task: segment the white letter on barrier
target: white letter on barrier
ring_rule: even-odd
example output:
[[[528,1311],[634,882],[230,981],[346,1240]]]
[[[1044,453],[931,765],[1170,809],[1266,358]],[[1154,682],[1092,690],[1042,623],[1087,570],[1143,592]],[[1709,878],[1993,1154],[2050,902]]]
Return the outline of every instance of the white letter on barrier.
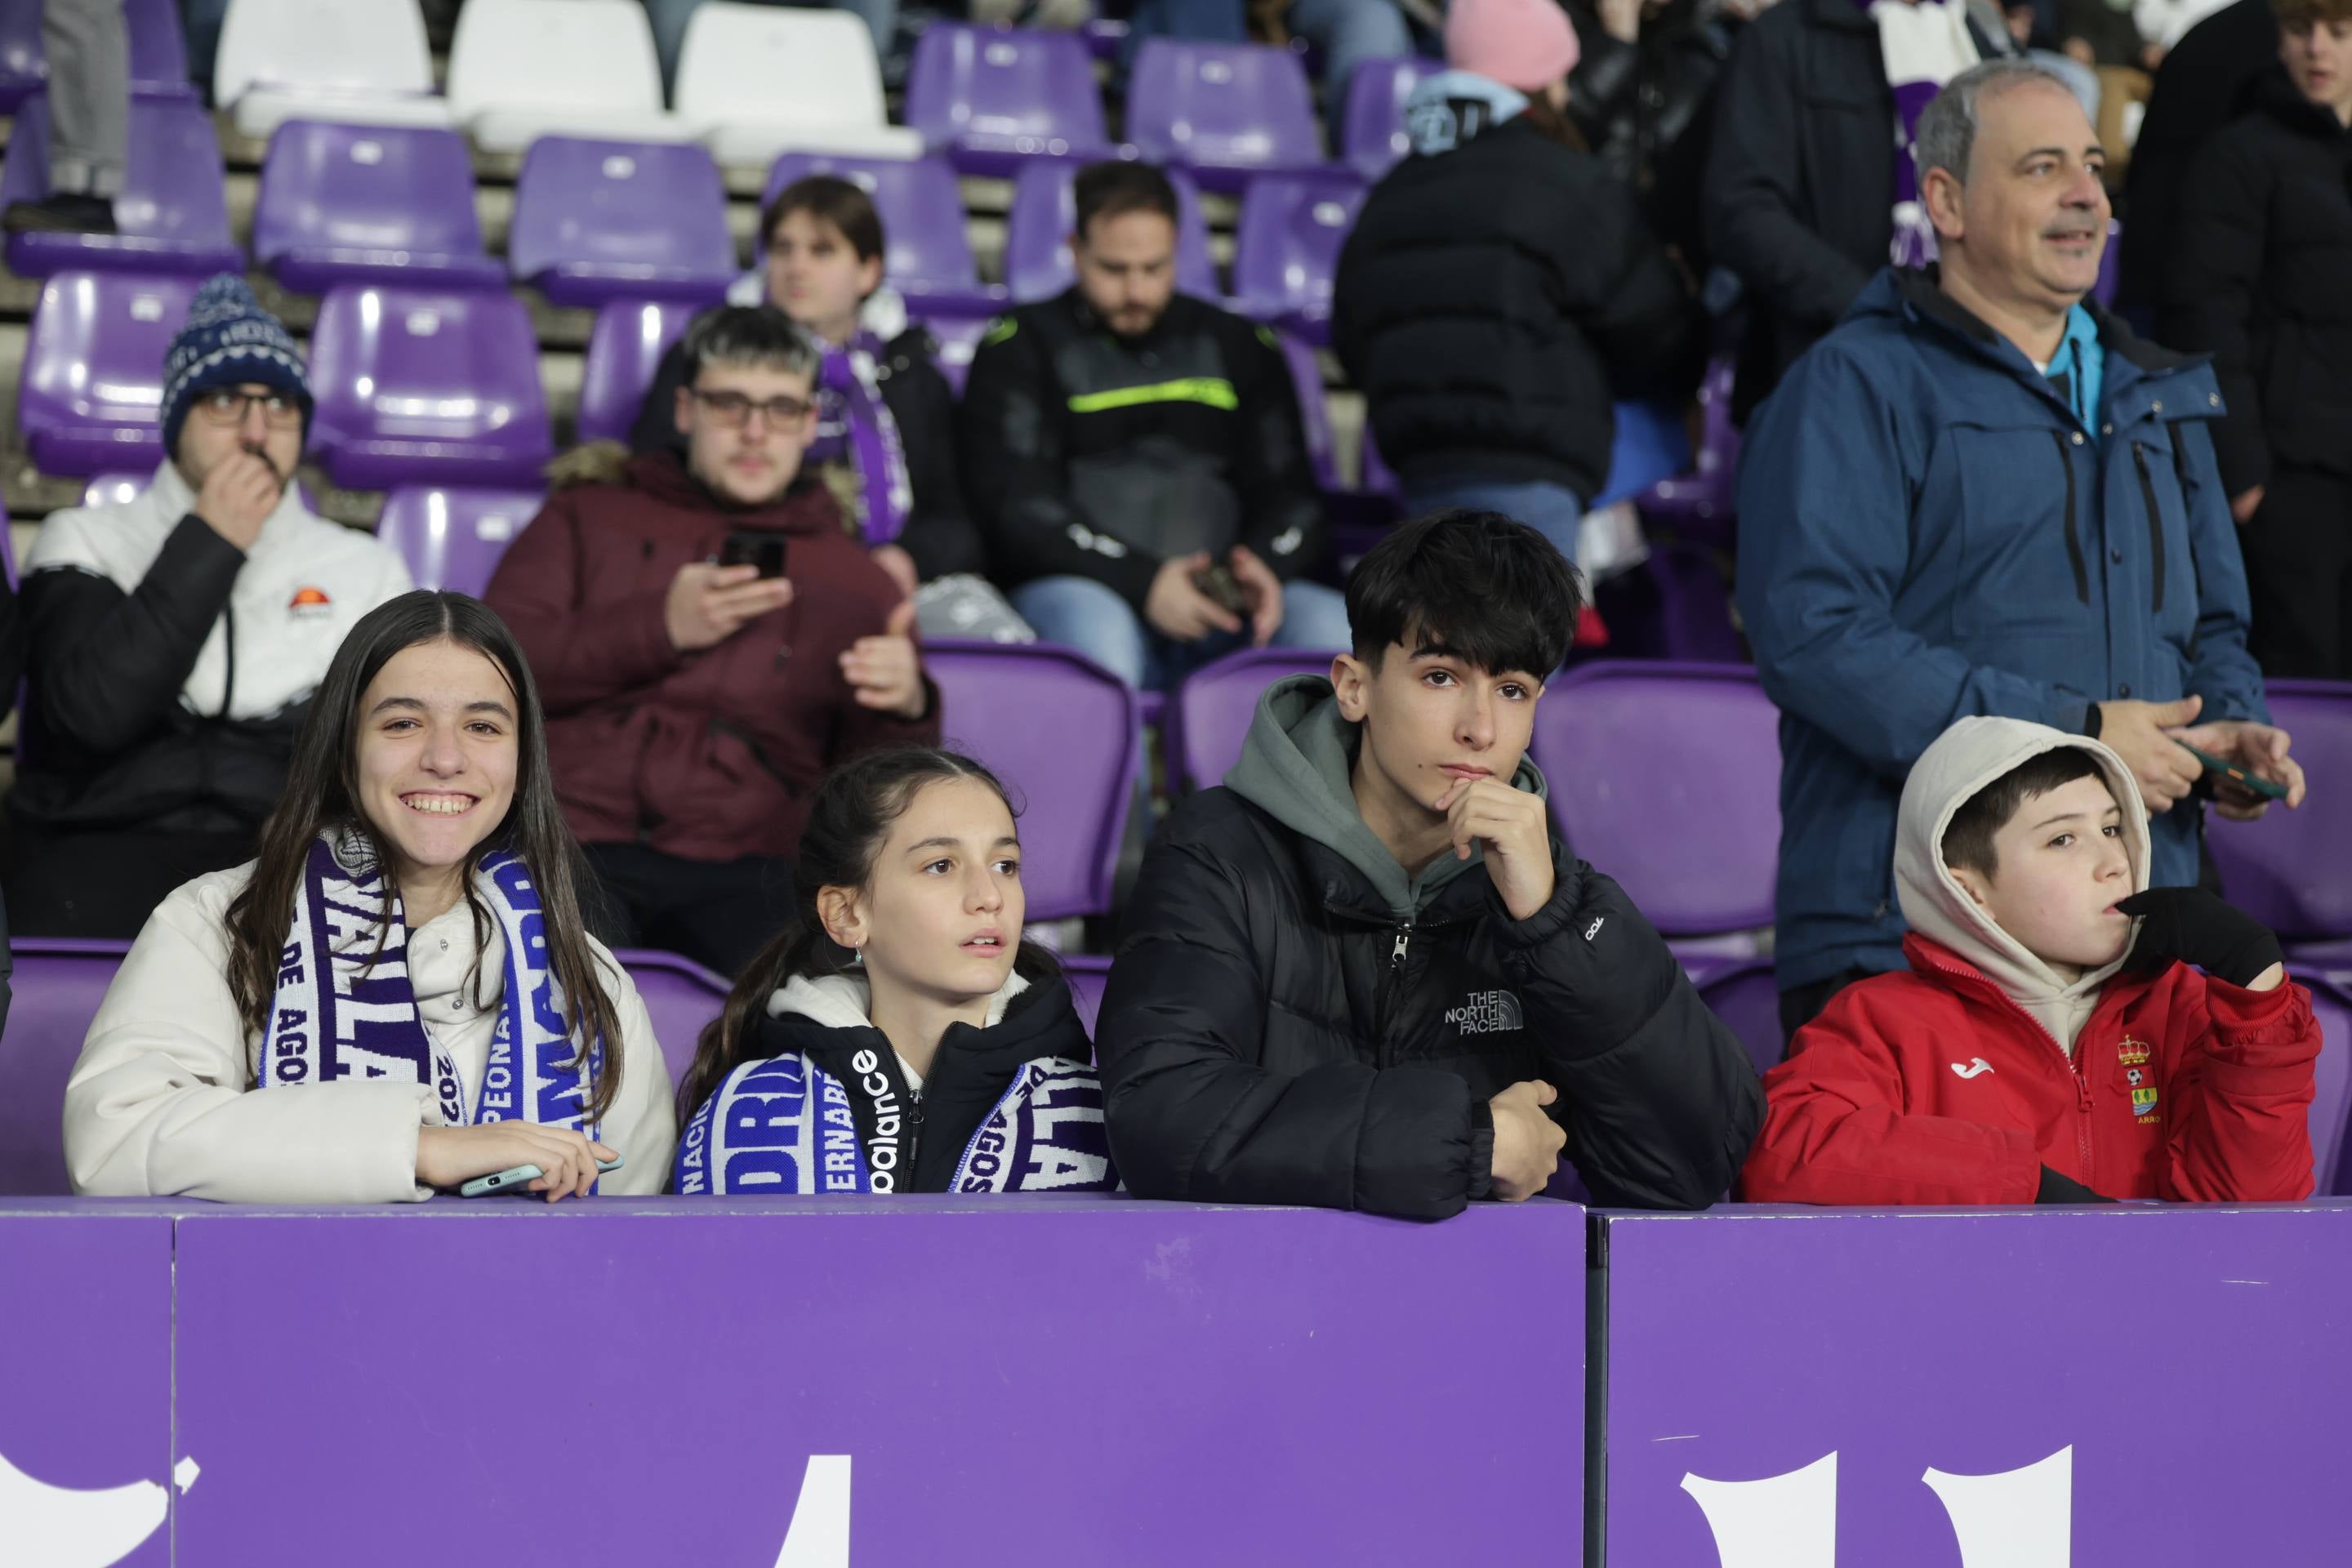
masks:
[[[1837,1453],[1833,1450],[1814,1463],[1794,1471],[1749,1481],[1717,1481],[1686,1473],[1680,1486],[1698,1502],[1714,1533],[1721,1568],[1834,1568]]]
[[[847,1455],[813,1455],[808,1458],[793,1519],[773,1568],[849,1568],[850,1512],[852,1457]]]
[[[1930,1467],[1921,1478],[1939,1497],[1955,1530],[1964,1568],[2071,1568],[2072,1445],[2036,1463],[2004,1472],[1979,1476],[1949,1474]]]

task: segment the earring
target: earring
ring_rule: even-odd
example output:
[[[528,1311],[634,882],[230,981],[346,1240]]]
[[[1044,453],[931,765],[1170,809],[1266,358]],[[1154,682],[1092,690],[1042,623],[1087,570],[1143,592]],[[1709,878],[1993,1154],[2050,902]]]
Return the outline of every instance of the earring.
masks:
[[[851,947],[851,968],[862,968],[864,963],[862,945]]]

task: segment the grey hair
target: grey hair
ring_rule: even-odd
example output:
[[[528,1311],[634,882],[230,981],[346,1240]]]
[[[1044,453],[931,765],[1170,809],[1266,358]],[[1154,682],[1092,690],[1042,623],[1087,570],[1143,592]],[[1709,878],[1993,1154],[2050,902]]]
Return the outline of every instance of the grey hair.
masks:
[[[1990,92],[2002,91],[2032,80],[2043,81],[2073,96],[2073,90],[2063,78],[2041,63],[2025,58],[2001,58],[1980,63],[1954,77],[1925,108],[1917,123],[1914,151],[1916,171],[1923,185],[1928,171],[1941,167],[1965,185],[1978,125],[1979,101]]]
[[[770,369],[791,374],[815,376],[821,355],[804,330],[776,306],[762,304],[752,306],[721,306],[704,312],[689,326],[682,342],[687,385],[693,385],[705,365],[717,363]]]

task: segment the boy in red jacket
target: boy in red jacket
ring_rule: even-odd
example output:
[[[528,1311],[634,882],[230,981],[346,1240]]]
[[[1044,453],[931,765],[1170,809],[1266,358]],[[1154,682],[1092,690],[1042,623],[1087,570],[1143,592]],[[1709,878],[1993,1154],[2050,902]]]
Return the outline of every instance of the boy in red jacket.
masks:
[[[1767,1076],[1768,1118],[1741,1176],[1747,1200],[1847,1205],[2083,1203],[2137,1197],[2191,1201],[2299,1200],[2314,1189],[2306,1116],[2320,1040],[2305,991],[2286,981],[2275,936],[2216,897],[2195,889],[2147,889],[2148,839],[2142,797],[2119,757],[2095,742],[2022,721],[1972,716],[1949,728],[1915,764],[1901,799],[1895,870],[1911,969],[1852,984],[1793,1039],[1790,1057]]]

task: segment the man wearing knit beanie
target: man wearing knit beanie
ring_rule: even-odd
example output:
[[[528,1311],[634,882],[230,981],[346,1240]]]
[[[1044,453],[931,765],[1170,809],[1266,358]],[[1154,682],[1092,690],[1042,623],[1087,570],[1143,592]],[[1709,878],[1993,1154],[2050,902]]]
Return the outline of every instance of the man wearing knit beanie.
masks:
[[[252,858],[257,832],[283,789],[296,730],[341,637],[364,613],[411,586],[400,559],[371,537],[313,517],[294,481],[312,402],[295,342],[235,275],[222,275],[203,285],[167,357],[160,416],[165,454],[144,492],[121,503],[72,509],[47,518],[24,566],[27,691],[19,767],[7,806],[16,830],[5,892],[15,931],[26,934],[133,937],[161,899],[184,880]]]

